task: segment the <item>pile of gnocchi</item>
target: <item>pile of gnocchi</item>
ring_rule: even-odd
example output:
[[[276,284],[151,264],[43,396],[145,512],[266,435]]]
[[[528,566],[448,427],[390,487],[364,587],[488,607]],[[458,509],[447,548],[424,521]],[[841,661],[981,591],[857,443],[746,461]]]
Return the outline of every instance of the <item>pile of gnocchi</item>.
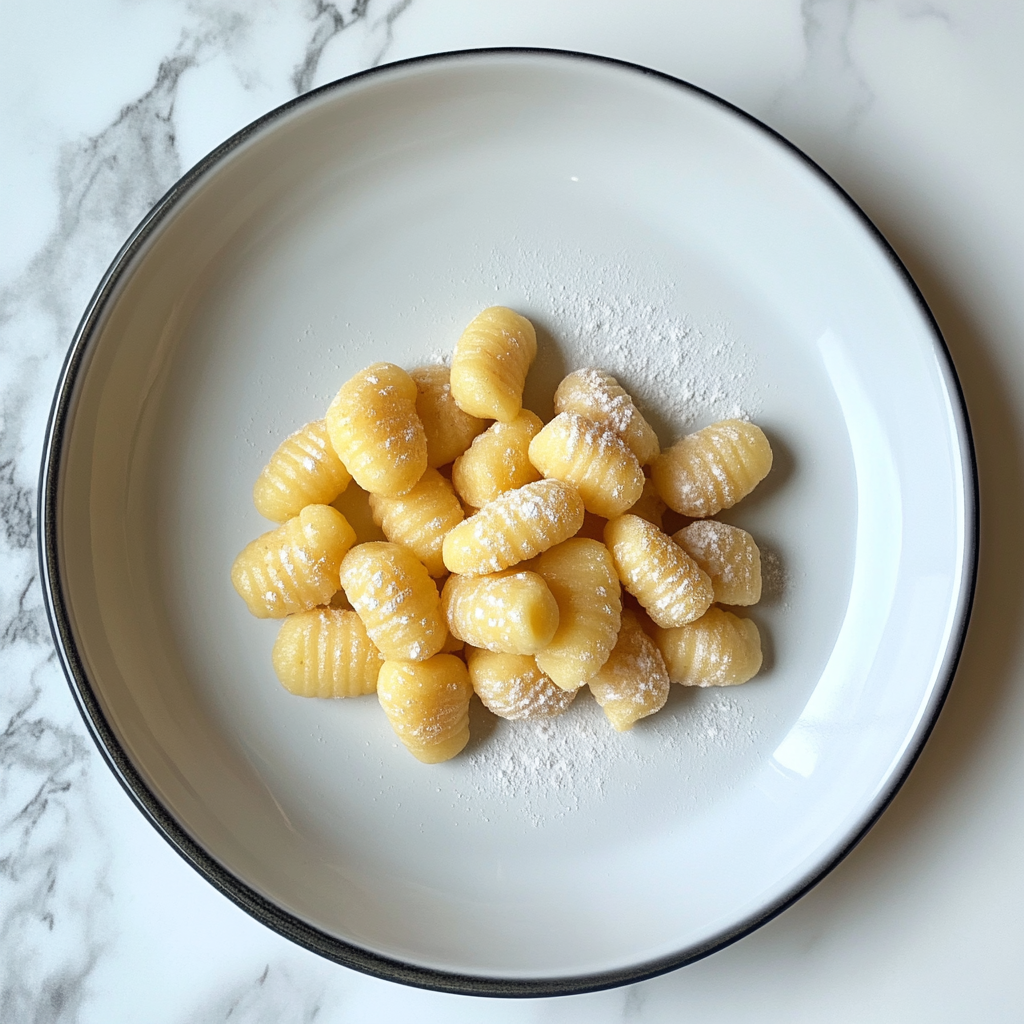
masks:
[[[600,369],[579,369],[563,379],[554,396],[555,415],[548,424],[522,406],[523,387],[538,348],[533,324],[510,309],[494,306],[478,314],[457,341],[450,366],[433,365],[408,372],[386,361],[369,366],[343,385],[322,420],[308,424],[280,444],[254,485],[254,502],[259,513],[280,525],[251,542],[233,562],[232,583],[255,617],[284,619],[272,655],[281,684],[297,696],[341,698],[375,693],[401,743],[424,764],[455,757],[469,741],[469,705],[474,693],[493,714],[512,719],[552,717],[565,711],[583,687],[588,688],[615,729],[622,731],[664,707],[672,681],[689,687],[743,684],[761,669],[760,635],[754,622],[721,607],[754,605],[761,596],[760,552],[748,532],[709,518],[748,495],[772,468],[772,449],[760,428],[741,419],[716,422],[662,451],[656,434],[616,379]],[[367,493],[372,518],[388,540],[362,541],[335,503],[353,483]],[[690,521],[670,536],[661,528],[667,508]]]

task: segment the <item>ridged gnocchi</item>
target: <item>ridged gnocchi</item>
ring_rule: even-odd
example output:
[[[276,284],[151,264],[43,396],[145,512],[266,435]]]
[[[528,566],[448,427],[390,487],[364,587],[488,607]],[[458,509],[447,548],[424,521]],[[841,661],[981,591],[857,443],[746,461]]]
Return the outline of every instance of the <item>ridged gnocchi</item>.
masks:
[[[544,425],[536,414],[524,409],[509,423],[496,422],[475,438],[470,446],[454,463],[452,469],[452,482],[459,496],[470,506],[480,508],[504,493],[540,479],[541,475],[529,459],[529,444]]]
[[[471,416],[458,407],[451,392],[449,367],[439,364],[418,367],[409,374],[417,386],[416,410],[424,429],[427,447],[427,466],[436,469],[450,463],[465,452],[475,437],[488,426],[484,420]]]
[[[534,656],[538,665],[561,689],[574,690],[586,682],[603,666],[615,644],[620,625],[621,609],[621,592],[611,555],[602,543],[588,539],[572,538],[546,551],[536,562],[537,572],[544,579],[558,604],[559,626],[549,645]]]
[[[529,320],[504,307],[489,307],[472,320],[456,343],[452,359],[450,382],[453,397],[460,408],[469,415],[509,422],[515,418],[521,407],[523,390],[528,370],[537,354],[535,330]]]
[[[360,544],[352,548],[341,563],[340,582],[350,603],[363,622],[372,641],[389,660],[423,661],[438,653],[444,645],[448,630],[441,611],[439,594],[425,567],[408,549],[394,543],[377,541]]]
[[[644,479],[639,463],[627,445],[613,431],[573,413],[560,413],[543,428],[530,443],[529,456],[532,463],[546,478],[560,479],[577,487],[587,511],[606,518],[612,518],[625,512],[642,494]]]
[[[473,689],[487,708],[497,716],[512,720],[549,718],[558,716],[566,711],[577,695],[577,690],[563,690],[539,669],[533,656],[501,653],[471,647],[467,651],[467,664]]]
[[[448,571],[461,574],[482,574],[498,572],[536,555],[575,534],[582,524],[584,515],[582,499],[574,488],[557,480],[541,480],[502,494],[446,535],[443,544],[443,559]]]
[[[627,514],[610,521],[605,528],[605,542],[612,556],[618,576],[626,590],[634,596],[658,626],[678,626],[702,616],[710,606],[714,598],[713,586],[710,578],[681,547],[650,522],[634,515]]]
[[[441,594],[442,608],[451,634],[475,647],[508,654],[534,654],[548,646],[559,624],[559,608],[543,578],[534,572],[511,569],[494,575],[474,576],[451,575],[446,582]]]
[[[762,663],[760,635],[754,622],[713,606],[699,619],[686,625],[669,629],[655,628],[653,638],[662,654],[672,682],[688,686],[726,686],[742,684],[758,673]]]
[[[378,674],[384,662],[383,656],[370,639],[356,612],[319,607],[289,616],[283,622],[272,652],[272,662],[276,673],[283,686],[296,695],[320,698],[342,698],[375,693]]]
[[[388,496],[398,496],[410,490],[420,478],[427,467],[427,444],[425,432],[416,410],[417,386],[409,374],[393,363],[379,362],[356,374],[342,386],[326,413],[326,423],[331,443],[348,471],[360,486],[367,491]]]
[[[615,432],[630,448],[641,466],[647,465],[660,453],[660,447],[656,433],[637,408],[632,399],[611,374],[597,368],[584,368],[569,374],[558,387],[554,396],[555,413],[572,412],[598,423]]]
[[[258,512],[268,519],[280,523],[299,514],[309,504],[330,504],[345,490],[351,480],[350,475],[331,444],[324,419],[307,424],[291,435],[276,449],[259,475],[253,489],[253,502]]]
[[[447,572],[442,557],[443,536],[464,520],[463,509],[450,483],[435,470],[428,468],[418,482],[404,495],[393,497],[370,494],[369,504],[373,520],[383,531],[388,540],[408,548],[425,566],[432,577],[444,576]]]
[[[636,615],[624,608],[617,641],[604,666],[587,682],[589,688],[611,724],[618,731],[627,731],[640,719],[656,713],[666,704],[670,688],[670,681],[663,657],[654,642],[643,630]]]
[[[343,515],[329,505],[314,504],[306,507],[296,516],[248,544],[234,561],[231,572],[232,583],[254,616],[261,618],[278,618],[328,603],[338,588],[338,569],[355,540],[355,533]]]
[[[614,376],[598,367],[575,370],[563,379],[554,396],[554,418],[547,424],[521,404],[526,377],[538,350],[530,321],[505,307],[490,307],[474,318],[457,341],[450,369],[437,363],[407,372],[392,363],[377,362],[343,384],[325,415],[288,437],[273,454],[252,489],[256,510],[282,524],[246,546],[232,567],[232,582],[255,616],[284,618],[271,657],[281,684],[295,695],[336,698],[374,693],[402,743],[424,764],[445,761],[462,751],[469,740],[469,706],[474,691],[493,714],[510,719],[544,719],[563,714],[586,685],[614,729],[623,732],[665,705],[672,680],[688,686],[735,685],[754,676],[763,663],[756,625],[712,604],[753,604],[760,596],[760,554],[749,533],[708,518],[747,495],[772,467],[772,450],[760,428],[739,420],[722,420],[661,451],[656,432]],[[669,538],[663,530],[667,508],[695,520]]]
[[[771,469],[773,458],[770,445],[762,430],[751,422],[732,419],[720,421],[684,437],[655,460],[651,467],[652,478],[659,493],[670,508],[681,514],[697,518],[706,518],[731,507],[752,491]]]
[[[377,692],[379,701],[395,733],[408,750],[421,762],[431,764],[449,760],[465,747],[469,739],[469,703],[473,693],[466,665],[455,655],[442,653],[420,662],[387,660],[378,675]]]
[[[740,528],[713,520],[697,520],[672,535],[672,539],[681,546],[708,575],[712,581],[715,603],[747,607],[760,601],[762,586],[760,552],[752,536]]]

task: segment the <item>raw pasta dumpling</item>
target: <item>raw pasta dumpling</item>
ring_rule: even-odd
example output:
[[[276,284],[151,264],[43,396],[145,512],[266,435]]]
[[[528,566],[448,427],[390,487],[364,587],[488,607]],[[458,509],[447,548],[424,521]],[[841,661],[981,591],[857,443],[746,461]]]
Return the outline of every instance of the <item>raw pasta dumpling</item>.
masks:
[[[337,589],[339,566],[356,539],[354,531],[341,513],[329,505],[314,504],[306,507],[297,516],[250,542],[236,558],[231,571],[232,583],[252,614],[260,618],[278,618],[329,603]]]
[[[368,492],[397,497],[409,491],[420,478],[427,467],[427,444],[425,432],[416,410],[417,386],[409,374],[393,363],[379,362],[356,374],[342,386],[327,412],[326,423],[331,442],[345,466],[359,485]]]
[[[439,763],[451,759],[465,747],[469,739],[469,704],[473,691],[466,666],[462,660],[451,654],[439,653],[424,661],[418,662],[389,660],[384,663],[378,676],[377,691],[379,701],[399,739],[419,761],[430,764]]]
[[[712,520],[698,520],[673,534],[673,540],[681,546],[710,577],[714,591],[714,600],[718,603],[737,606],[755,605],[760,600],[762,585],[760,555],[759,550],[752,536],[740,528]]]
[[[258,512],[265,517],[279,523],[298,515],[305,506],[312,504],[330,504],[343,492],[352,479],[331,443],[324,419],[307,424],[291,435],[277,448],[258,477],[253,490],[253,502]]]
[[[604,665],[588,682],[589,688],[611,724],[618,731],[626,731],[632,728],[636,721],[659,711],[667,701],[670,683],[664,660],[654,641],[643,631],[637,616],[626,608],[622,613],[621,626],[615,646]]]
[[[486,421],[465,413],[456,403],[450,389],[450,370],[447,366],[437,364],[415,368],[410,375],[417,387],[416,410],[424,428],[427,446],[427,466],[435,469],[448,464],[465,452],[472,442],[487,426]]]
[[[416,485],[403,495],[394,498],[370,494],[369,503],[374,522],[381,527],[388,540],[408,548],[426,567],[431,576],[438,577],[446,574],[442,553],[443,538],[448,532],[464,520],[464,512],[451,484],[434,469],[428,468]]]
[[[341,563],[340,582],[353,608],[363,622],[370,637],[387,659],[422,661],[440,652],[448,633],[441,610],[438,590],[423,564],[407,549],[394,543],[377,541],[360,544],[353,548]]]
[[[478,314],[468,325],[456,344],[452,360],[450,381],[453,396],[459,407],[469,415],[509,422],[515,418],[521,407],[523,390],[527,373],[537,353],[535,330],[529,320],[504,307],[491,307]]]
[[[525,408],[509,423],[496,422],[474,439],[471,445],[455,462],[452,468],[452,482],[459,495],[469,505],[479,509],[506,491],[520,487],[540,479],[541,475],[529,459],[529,444],[543,426],[539,417]]]
[[[736,419],[720,421],[684,437],[655,460],[651,470],[654,483],[668,507],[681,514],[697,518],[709,517],[731,507],[751,492],[771,469],[773,459],[770,445],[762,430],[754,424]]]
[[[535,658],[529,655],[506,654],[471,647],[467,651],[467,664],[472,685],[484,706],[497,716],[510,720],[549,718],[557,716],[565,712],[577,695],[577,690],[565,690],[557,686],[537,666]]]
[[[529,446],[529,459],[545,477],[560,479],[575,486],[583,500],[586,510],[609,519],[622,514],[640,498],[644,483],[643,473],[635,456],[622,439],[611,430],[573,413],[567,412],[559,414],[538,433]]]
[[[574,690],[586,682],[603,666],[615,644],[620,625],[621,609],[621,593],[612,558],[604,545],[596,540],[572,538],[545,552],[537,561],[537,573],[544,578],[558,605],[559,626],[550,644],[535,655],[537,664],[561,689]]]
[[[671,681],[682,685],[703,687],[737,685],[748,681],[760,670],[762,659],[760,635],[754,622],[713,606],[700,619],[683,626],[667,629],[655,628],[653,637],[664,658]]]
[[[512,569],[494,575],[472,576],[451,575],[442,590],[442,606],[451,634],[476,647],[509,654],[534,654],[546,647],[554,635],[559,621],[558,605],[543,578],[534,572]]]
[[[575,488],[556,480],[541,480],[502,494],[450,532],[444,539],[443,556],[445,565],[451,572],[463,574],[483,574],[501,571],[542,552],[575,534],[583,523],[584,511],[582,500]]]
[[[585,368],[573,372],[563,379],[554,396],[555,413],[573,412],[613,430],[631,449],[641,466],[648,464],[660,453],[660,446],[655,432],[637,408],[632,399],[611,374],[597,368]]]
[[[650,522],[634,515],[627,514],[609,522],[604,531],[605,541],[610,551],[620,580],[628,592],[634,596],[658,625],[666,627],[682,625],[703,615],[714,599],[712,582],[708,576],[681,547]]]
[[[272,661],[279,680],[291,692],[299,696],[326,698],[342,698],[375,693],[378,674],[384,661],[383,656],[370,639],[358,615],[351,611],[320,607],[289,616],[283,623],[272,652]]]

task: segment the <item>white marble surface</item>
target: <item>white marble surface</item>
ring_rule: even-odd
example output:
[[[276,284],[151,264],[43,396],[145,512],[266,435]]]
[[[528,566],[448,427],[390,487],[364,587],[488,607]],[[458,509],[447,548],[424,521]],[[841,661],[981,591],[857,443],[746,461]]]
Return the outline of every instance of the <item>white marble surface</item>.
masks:
[[[1024,947],[1024,627],[1024,482],[1024,287],[1024,133],[1024,7],[1001,0],[648,0],[355,0],[339,6],[322,0],[58,0],[0,8],[0,701],[0,1020],[6,1022],[109,1022],[588,1021],[1016,1021],[1024,1019],[1024,991],[1017,980]],[[825,166],[880,225],[919,282],[954,353],[975,430],[982,486],[982,565],[974,620],[957,680],[932,740],[903,790],[866,840],[810,895],[758,932],[696,965],[630,988],[557,1000],[501,1002],[419,992],[355,974],[298,949],[245,916],[190,869],[137,813],[92,746],[53,655],[36,577],[35,486],[45,420],[60,365],[88,296],[128,231],[181,172],[234,130],[300,91],[375,63],[439,50],[505,44],[565,47],[612,55],[658,68],[710,89],[771,124]]]

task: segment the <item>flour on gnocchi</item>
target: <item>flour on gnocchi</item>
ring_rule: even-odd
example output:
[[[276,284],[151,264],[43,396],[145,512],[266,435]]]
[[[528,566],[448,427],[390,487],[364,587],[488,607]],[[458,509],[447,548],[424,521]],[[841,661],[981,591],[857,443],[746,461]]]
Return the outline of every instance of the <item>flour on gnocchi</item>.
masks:
[[[738,685],[756,676],[762,664],[760,631],[752,620],[718,606],[753,606],[761,597],[760,553],[750,533],[710,518],[742,501],[772,469],[772,448],[760,427],[740,419],[721,420],[664,449],[643,410],[616,378],[600,367],[582,367],[567,374],[553,395],[554,417],[547,424],[522,404],[527,375],[537,355],[536,332],[528,319],[506,307],[489,307],[472,320],[455,344],[450,369],[438,363],[407,371],[390,362],[377,362],[344,382],[323,417],[299,428],[270,453],[252,495],[258,513],[281,524],[247,544],[231,568],[232,583],[254,617],[283,619],[272,653],[273,669],[287,692],[312,699],[353,698],[375,694],[399,741],[420,763],[433,764],[456,757],[470,741],[470,699],[479,699],[488,713],[512,720],[557,718],[584,692],[596,699],[613,729],[624,733],[665,705],[671,682],[697,687]]]

